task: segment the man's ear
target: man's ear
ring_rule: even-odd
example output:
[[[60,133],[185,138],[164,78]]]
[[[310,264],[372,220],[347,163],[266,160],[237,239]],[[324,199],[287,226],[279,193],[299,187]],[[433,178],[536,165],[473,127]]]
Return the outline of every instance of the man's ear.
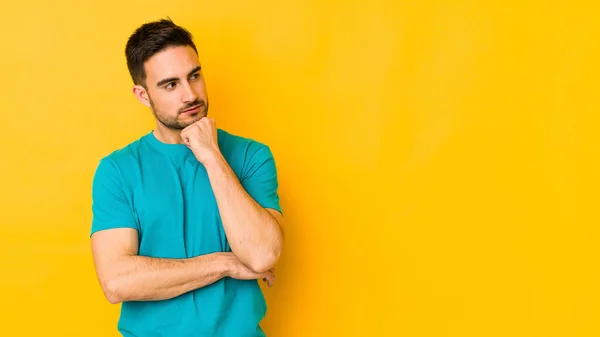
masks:
[[[132,89],[133,92],[137,99],[143,104],[148,107],[151,107],[148,94],[146,89],[143,86],[139,85],[134,85]]]

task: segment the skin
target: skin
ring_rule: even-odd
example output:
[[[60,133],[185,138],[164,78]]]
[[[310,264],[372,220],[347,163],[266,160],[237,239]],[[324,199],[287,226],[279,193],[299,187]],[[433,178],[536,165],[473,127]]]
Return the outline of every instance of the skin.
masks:
[[[172,47],[151,57],[145,64],[146,77],[145,84],[133,86],[133,93],[141,103],[151,109],[155,117],[157,126],[154,132],[157,138],[166,143],[182,143],[181,131],[194,123],[207,116],[209,104],[205,81],[201,69],[198,57],[192,47]],[[182,111],[199,105],[200,111],[192,113],[186,113]]]
[[[154,55],[145,63],[146,79],[144,84],[133,86],[133,93],[140,102],[151,109],[156,120],[156,128],[153,132],[158,140],[171,144],[184,144],[190,148],[198,161],[204,165],[216,198],[226,235],[232,249],[232,253],[213,253],[186,259],[167,259],[139,256],[137,231],[125,228],[105,230],[94,233],[91,238],[92,252],[97,274],[106,297],[111,304],[126,301],[160,300],[172,298],[189,291],[209,285],[224,277],[240,279],[262,279],[271,287],[274,282],[274,267],[281,253],[283,242],[282,215],[277,210],[262,208],[245,190],[218,148],[216,122],[208,116],[208,96],[197,53],[189,46],[170,47]],[[195,111],[185,111],[195,106]]]

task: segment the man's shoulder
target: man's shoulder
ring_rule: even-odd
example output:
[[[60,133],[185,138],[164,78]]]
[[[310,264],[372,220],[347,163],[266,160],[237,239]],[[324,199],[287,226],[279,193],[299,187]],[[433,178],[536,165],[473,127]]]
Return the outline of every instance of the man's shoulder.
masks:
[[[140,137],[121,146],[116,148],[105,154],[100,157],[98,164],[99,169],[107,168],[111,168],[115,171],[119,171],[125,167],[137,164],[137,158],[139,158],[141,144],[146,136],[148,135],[144,135]]]
[[[218,141],[220,149],[223,150],[232,152],[237,155],[244,154],[253,154],[258,151],[262,149],[268,149],[269,147],[267,144],[256,139],[248,136],[244,136],[220,129],[218,129]]]
[[[219,129],[218,132],[218,138],[220,151],[240,178],[246,177],[252,171],[266,162],[274,160],[270,147],[266,143],[247,136],[243,136]]]

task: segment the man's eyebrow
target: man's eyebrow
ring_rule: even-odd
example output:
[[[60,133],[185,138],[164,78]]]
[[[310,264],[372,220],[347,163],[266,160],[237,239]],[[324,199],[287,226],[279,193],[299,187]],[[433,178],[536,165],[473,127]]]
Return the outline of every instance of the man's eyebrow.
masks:
[[[165,84],[170,82],[179,80],[179,78],[175,77],[170,77],[172,78],[167,78],[160,81],[155,85],[158,87],[159,87]]]
[[[170,82],[179,80],[179,78],[177,77],[172,77],[164,79],[163,79],[159,81],[156,85],[158,87],[159,87]],[[201,66],[197,66],[191,70],[188,75],[188,76],[193,74],[201,70]]]
[[[201,66],[197,65],[199,66],[197,66],[191,70],[188,74],[188,76],[193,74],[201,70]]]

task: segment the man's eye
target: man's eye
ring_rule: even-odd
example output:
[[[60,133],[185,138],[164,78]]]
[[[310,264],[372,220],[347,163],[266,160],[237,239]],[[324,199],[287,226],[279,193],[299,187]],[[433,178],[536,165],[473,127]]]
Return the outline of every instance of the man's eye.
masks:
[[[165,87],[166,89],[170,89],[174,87],[175,85],[175,83],[173,82],[168,83]]]
[[[198,75],[200,74],[196,73],[192,75],[191,76],[192,79],[196,79],[200,76]]]

